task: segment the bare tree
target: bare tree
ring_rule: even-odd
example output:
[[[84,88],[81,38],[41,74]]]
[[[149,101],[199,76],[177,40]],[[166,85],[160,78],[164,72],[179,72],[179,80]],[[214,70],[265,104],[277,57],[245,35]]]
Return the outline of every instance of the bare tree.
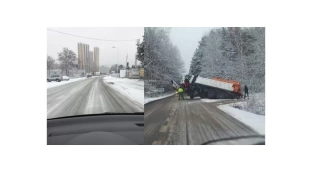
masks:
[[[137,50],[136,59],[140,61],[141,62],[145,61],[144,60],[144,38],[143,36],[143,40],[141,44],[137,44]]]
[[[47,56],[47,69],[50,76],[50,70],[53,69],[53,68],[55,64],[55,58],[54,60],[51,56]]]
[[[73,51],[68,49],[69,48],[63,48],[63,51],[59,53],[58,54],[58,60],[60,63],[61,69],[64,70],[67,75],[69,74],[69,70],[73,68],[74,67],[75,67],[77,59],[76,55]]]
[[[120,73],[120,69],[121,70],[126,68],[122,65],[119,65],[118,68],[118,73]]]
[[[117,64],[113,64],[110,68],[109,73],[113,72],[113,71],[117,73],[116,69],[117,71]]]

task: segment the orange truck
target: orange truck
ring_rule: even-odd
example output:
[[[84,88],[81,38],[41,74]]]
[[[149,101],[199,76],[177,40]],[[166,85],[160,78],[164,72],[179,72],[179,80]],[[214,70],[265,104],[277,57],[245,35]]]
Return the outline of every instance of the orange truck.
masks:
[[[216,77],[211,79],[223,82],[232,84],[232,85],[234,92],[242,94],[241,91],[241,86],[239,82],[237,81],[228,80],[220,78],[218,78]]]
[[[212,99],[238,99],[242,97],[241,88],[241,84],[237,81],[228,80],[220,78],[211,78],[213,79],[206,78],[196,75],[188,75],[184,77],[190,82],[189,86],[185,92],[192,99],[195,97],[207,98]]]

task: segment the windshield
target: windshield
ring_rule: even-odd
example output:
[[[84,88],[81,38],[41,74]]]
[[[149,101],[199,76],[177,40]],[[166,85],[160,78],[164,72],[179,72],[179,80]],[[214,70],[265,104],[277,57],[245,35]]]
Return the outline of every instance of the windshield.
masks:
[[[144,27],[146,28],[47,28],[48,39],[47,64],[47,118],[52,119],[85,115],[112,115],[144,113],[144,144],[177,144],[197,145],[206,143],[213,144],[256,144],[266,140],[263,136],[250,138],[250,136],[265,135],[265,28],[255,27],[177,28]]]
[[[145,144],[158,145],[198,145],[207,142],[211,144],[255,144],[265,142],[265,137],[248,137],[256,135],[265,135],[265,28],[253,27],[244,28],[236,27],[198,28],[191,27],[183,28],[157,28],[145,27],[144,38],[144,46],[149,47],[144,50],[145,76],[144,80],[145,96],[145,128],[144,136]]]
[[[131,113],[144,112],[144,89],[142,57],[141,52],[139,52],[144,33],[144,28],[66,28],[48,28],[47,31],[47,111],[47,119],[79,115],[83,115],[113,113]]]

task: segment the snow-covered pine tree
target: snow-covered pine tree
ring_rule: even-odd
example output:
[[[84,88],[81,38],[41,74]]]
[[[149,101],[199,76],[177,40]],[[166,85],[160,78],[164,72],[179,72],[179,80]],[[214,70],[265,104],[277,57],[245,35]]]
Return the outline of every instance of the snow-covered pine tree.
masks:
[[[155,28],[145,27],[144,40],[144,57],[145,79],[144,79],[146,86],[151,84],[155,87],[161,87],[166,89],[164,90],[172,90],[170,83],[171,80],[179,81],[182,77],[182,73],[184,72],[184,64],[181,58],[181,56],[178,48],[172,44],[169,35],[171,29],[165,28]]]

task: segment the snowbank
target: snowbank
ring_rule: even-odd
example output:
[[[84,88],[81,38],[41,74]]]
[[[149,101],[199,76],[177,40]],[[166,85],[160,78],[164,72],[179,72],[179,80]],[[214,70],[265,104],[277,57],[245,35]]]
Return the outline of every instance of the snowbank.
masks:
[[[253,129],[257,132],[262,135],[265,135],[265,116],[261,115],[259,115],[249,112],[237,109],[228,105],[222,105],[218,106],[219,109],[227,113],[238,120],[247,125]]]
[[[47,89],[54,87],[55,87],[63,85],[74,82],[86,79],[86,77],[81,77],[83,78],[70,78],[70,80],[66,81],[57,82],[55,81],[47,82]]]
[[[175,92],[173,93],[171,93],[163,94],[158,97],[148,97],[144,98],[144,104],[146,104],[150,102],[158,100],[172,96],[176,94]]]
[[[103,78],[104,82],[105,83],[113,88],[117,91],[124,95],[140,104],[144,105],[144,81],[140,81],[137,79],[119,78],[108,76],[107,76]]]
[[[254,94],[250,94],[250,95],[249,99],[244,100],[246,101],[234,103],[230,104],[229,105],[235,108],[236,108],[253,113],[260,115],[265,115],[265,94],[263,93],[258,93]]]
[[[221,101],[224,99],[199,99],[203,102],[211,103]]]

